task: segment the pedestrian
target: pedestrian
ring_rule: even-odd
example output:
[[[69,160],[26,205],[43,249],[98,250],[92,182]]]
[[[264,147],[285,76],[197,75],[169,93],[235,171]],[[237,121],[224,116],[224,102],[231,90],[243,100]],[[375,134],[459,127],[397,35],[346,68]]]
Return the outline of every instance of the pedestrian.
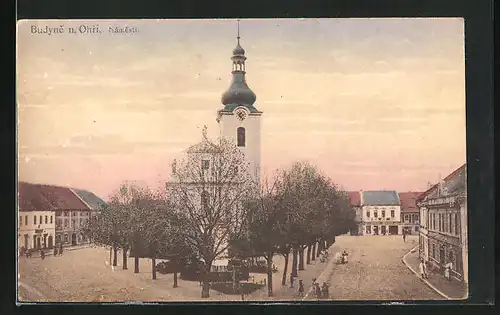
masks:
[[[324,299],[328,299],[329,297],[329,289],[327,284],[325,283],[327,282],[323,282],[321,290],[322,296]]]
[[[444,269],[445,274],[445,278],[449,281],[451,280],[450,271],[451,273],[452,266],[451,262],[448,262],[445,266],[445,271]]]
[[[293,288],[294,282],[294,278],[293,273],[290,273],[290,288]]]
[[[41,250],[40,248],[40,256],[43,261],[45,258],[45,253],[42,248]]]
[[[302,280],[299,280],[298,295],[299,297],[303,297],[304,295],[304,285]]]
[[[63,253],[63,247],[62,243],[60,243],[59,250],[59,255],[62,255]]]
[[[422,258],[419,264],[419,271],[422,279],[426,279],[427,278],[426,273],[424,261]]]
[[[315,294],[318,300],[319,299],[321,298],[321,289],[319,285],[320,284],[316,282],[315,285]]]
[[[403,230],[403,241],[406,242],[406,232],[407,231]]]

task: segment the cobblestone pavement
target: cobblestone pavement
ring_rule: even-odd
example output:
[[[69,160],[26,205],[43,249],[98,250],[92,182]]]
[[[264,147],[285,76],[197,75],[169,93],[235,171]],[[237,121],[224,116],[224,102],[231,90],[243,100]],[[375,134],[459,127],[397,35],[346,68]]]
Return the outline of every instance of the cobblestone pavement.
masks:
[[[409,251],[418,244],[418,238],[410,235],[405,243],[400,236],[343,236],[337,238],[336,246],[339,252],[345,250],[349,253],[349,262],[345,264],[333,264],[328,278],[330,299],[337,300],[426,300],[442,300],[443,298],[424,283],[417,277],[402,263],[401,258]],[[306,299],[315,299],[315,295],[311,294]]]
[[[447,298],[452,299],[466,299],[468,294],[468,290],[467,285],[462,282],[455,279],[447,280],[443,274],[429,272],[428,277],[426,281],[435,288],[442,292]],[[418,273],[418,267],[420,260],[417,251],[410,253],[404,257],[405,262],[416,272]]]
[[[134,274],[134,259],[128,259],[128,270],[122,270],[121,254],[118,255],[118,266],[113,268],[109,264],[109,250],[98,247],[93,247],[70,251],[66,251],[63,256],[49,257],[45,259],[20,257],[18,267],[20,281],[43,295],[39,296],[23,288],[19,290],[20,299],[33,301],[104,302],[134,301],[139,302],[174,301],[208,301],[200,298],[201,288],[198,282],[179,280],[179,288],[173,288],[173,274],[157,274],[157,280],[151,280],[151,259],[140,259],[140,274]],[[330,257],[333,258],[335,252],[345,250],[349,251],[349,263],[345,265],[333,265],[329,278],[331,299],[343,300],[377,299],[392,300],[443,299],[410,271],[401,261],[401,257],[417,244],[417,237],[409,238],[405,244],[400,237],[380,236],[340,236],[330,250]],[[273,260],[279,271],[273,274],[273,289],[275,293],[273,300],[286,300],[299,299],[296,294],[298,280],[293,289],[288,287],[289,283],[287,278],[287,286],[282,287],[281,282],[284,260],[280,255]],[[299,271],[299,278],[304,280],[306,294],[309,289],[312,277],[318,277],[329,264],[316,260],[303,271]],[[241,296],[227,295],[211,289],[209,301],[220,301],[241,300]],[[267,287],[263,288],[245,297],[245,300],[267,300]],[[254,274],[256,282],[266,278],[265,274]],[[312,294],[306,299],[315,299]]]

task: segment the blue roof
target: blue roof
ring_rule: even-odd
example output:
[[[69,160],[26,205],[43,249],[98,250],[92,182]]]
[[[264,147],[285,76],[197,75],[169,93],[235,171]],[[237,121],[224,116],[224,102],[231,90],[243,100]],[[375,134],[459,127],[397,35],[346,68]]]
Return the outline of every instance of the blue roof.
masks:
[[[85,190],[79,189],[73,189],[74,192],[90,206],[92,210],[98,210],[102,207],[101,206],[106,204],[106,202],[99,197],[97,196],[93,193]]]
[[[400,205],[400,200],[397,191],[363,191],[361,201],[362,205]]]

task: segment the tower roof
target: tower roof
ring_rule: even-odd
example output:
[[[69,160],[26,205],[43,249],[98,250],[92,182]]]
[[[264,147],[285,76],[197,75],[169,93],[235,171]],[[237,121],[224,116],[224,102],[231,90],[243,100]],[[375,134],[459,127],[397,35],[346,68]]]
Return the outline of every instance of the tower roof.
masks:
[[[228,90],[223,93],[221,100],[225,106],[223,111],[230,111],[239,106],[247,107],[252,112],[259,112],[253,105],[256,100],[256,95],[248,86],[245,79],[245,59],[246,61],[245,50],[240,46],[239,23],[238,19],[238,27],[237,46],[233,51],[233,55],[231,58],[233,62],[233,67],[232,76],[233,74],[232,82]]]

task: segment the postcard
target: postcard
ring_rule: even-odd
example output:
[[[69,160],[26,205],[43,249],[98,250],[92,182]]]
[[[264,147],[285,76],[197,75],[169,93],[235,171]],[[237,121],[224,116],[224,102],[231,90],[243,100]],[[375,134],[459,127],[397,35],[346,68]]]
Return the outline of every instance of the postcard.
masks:
[[[464,19],[455,18],[291,19],[19,20],[17,27],[17,116],[18,180],[17,239],[18,303],[67,302],[362,301],[460,300],[468,297],[468,235],[467,218]]]

